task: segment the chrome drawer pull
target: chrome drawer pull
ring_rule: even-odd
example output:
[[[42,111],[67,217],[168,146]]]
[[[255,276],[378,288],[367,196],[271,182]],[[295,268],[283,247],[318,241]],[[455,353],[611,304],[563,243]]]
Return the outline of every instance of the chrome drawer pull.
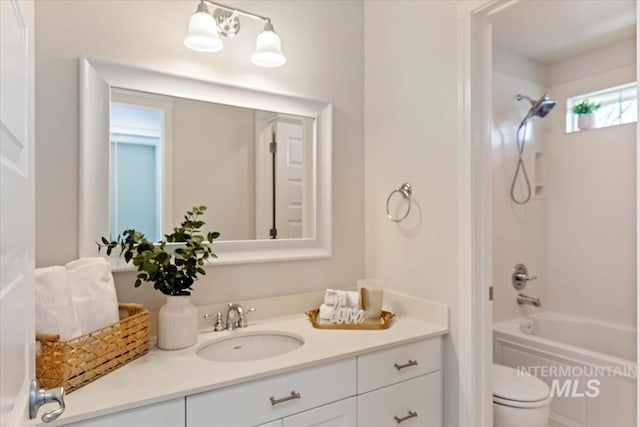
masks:
[[[418,361],[409,359],[407,363],[403,365],[399,365],[396,363],[394,363],[395,368],[399,371],[405,368],[418,365]]]
[[[272,405],[273,406],[278,405],[277,404],[296,399],[300,399],[301,398],[301,394],[291,390],[291,394],[289,396],[278,399],[277,399],[272,396],[270,397],[270,401]]]
[[[399,424],[403,422],[412,418],[417,418],[418,416],[417,412],[409,411],[407,416],[400,418],[396,416],[394,416],[395,421],[396,419],[397,424]]]

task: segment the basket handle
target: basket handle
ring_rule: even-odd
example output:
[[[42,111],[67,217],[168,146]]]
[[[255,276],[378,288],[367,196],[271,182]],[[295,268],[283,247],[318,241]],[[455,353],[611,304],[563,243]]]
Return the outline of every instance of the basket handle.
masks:
[[[55,342],[60,340],[60,335],[58,334],[36,332],[36,339],[37,341],[48,342]]]
[[[129,311],[144,310],[144,306],[142,304],[132,303],[119,303],[118,306],[119,306],[119,310]]]

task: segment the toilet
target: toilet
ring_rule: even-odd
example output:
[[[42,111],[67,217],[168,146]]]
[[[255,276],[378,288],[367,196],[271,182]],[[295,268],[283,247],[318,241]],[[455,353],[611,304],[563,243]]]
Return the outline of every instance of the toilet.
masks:
[[[500,365],[493,364],[493,403],[494,427],[546,427],[549,418],[551,398],[549,386],[541,380],[524,372],[519,372],[512,368]]]

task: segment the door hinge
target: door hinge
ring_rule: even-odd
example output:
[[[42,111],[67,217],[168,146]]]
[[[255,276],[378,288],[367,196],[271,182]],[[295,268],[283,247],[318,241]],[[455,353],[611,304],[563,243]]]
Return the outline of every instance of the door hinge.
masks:
[[[489,301],[493,301],[494,299],[494,288],[495,287],[491,286],[489,288]]]

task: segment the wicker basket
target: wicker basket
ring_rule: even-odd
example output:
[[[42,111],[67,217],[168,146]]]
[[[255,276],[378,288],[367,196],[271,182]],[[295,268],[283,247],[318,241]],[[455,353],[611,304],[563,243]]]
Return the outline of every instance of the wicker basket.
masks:
[[[47,388],[63,386],[68,393],[110,372],[147,353],[149,346],[149,315],[142,305],[136,304],[120,304],[121,318],[119,322],[82,336],[66,341],[59,341],[59,335],[36,333],[36,340],[40,343],[40,348],[36,355],[36,375],[42,387]],[[124,311],[127,315],[122,316]]]

